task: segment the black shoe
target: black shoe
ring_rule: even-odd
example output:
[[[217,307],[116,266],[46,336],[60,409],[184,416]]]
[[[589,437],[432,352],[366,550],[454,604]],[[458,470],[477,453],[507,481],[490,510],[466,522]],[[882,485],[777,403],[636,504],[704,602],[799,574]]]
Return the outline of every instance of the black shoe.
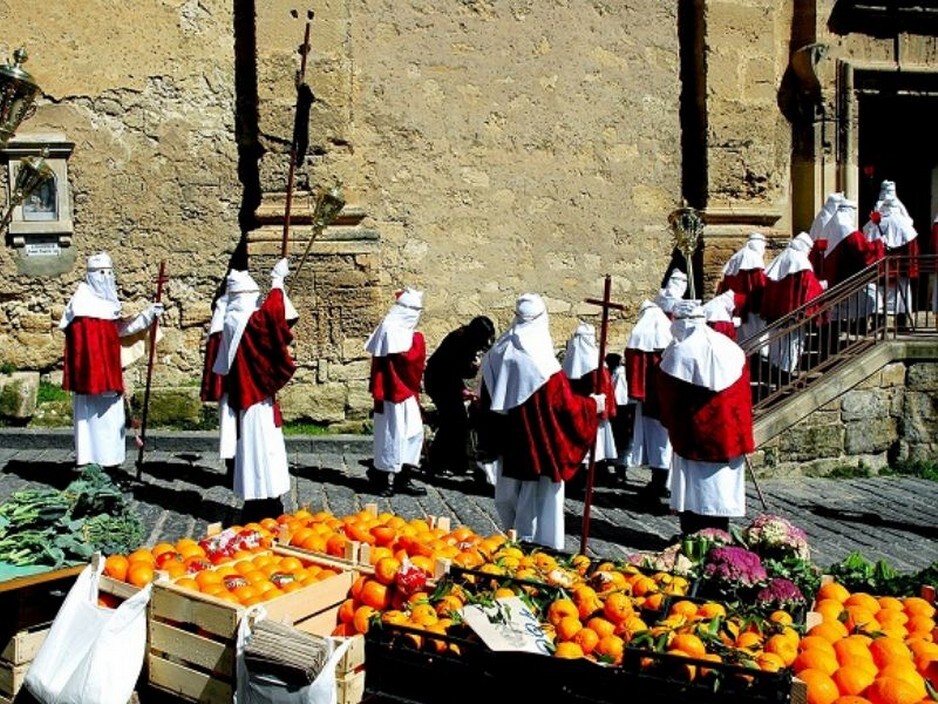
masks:
[[[413,465],[404,464],[401,470],[393,479],[393,485],[392,489],[393,493],[403,494],[413,496],[425,496],[427,492],[426,488],[413,483],[412,476],[414,468]]]

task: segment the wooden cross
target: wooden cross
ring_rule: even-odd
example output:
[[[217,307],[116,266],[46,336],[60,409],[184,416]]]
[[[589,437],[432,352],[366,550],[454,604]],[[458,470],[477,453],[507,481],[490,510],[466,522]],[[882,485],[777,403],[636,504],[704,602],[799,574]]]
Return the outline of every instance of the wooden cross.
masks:
[[[611,275],[606,274],[604,285],[604,294],[602,299],[585,299],[586,303],[602,307],[602,320],[600,329],[599,356],[597,367],[594,373],[593,393],[601,393],[602,373],[605,362],[605,354],[608,328],[609,312],[612,309],[624,311],[626,306],[610,301],[611,287]],[[590,449],[581,540],[580,553],[586,554],[589,531],[590,516],[594,484],[596,444],[595,439]]]

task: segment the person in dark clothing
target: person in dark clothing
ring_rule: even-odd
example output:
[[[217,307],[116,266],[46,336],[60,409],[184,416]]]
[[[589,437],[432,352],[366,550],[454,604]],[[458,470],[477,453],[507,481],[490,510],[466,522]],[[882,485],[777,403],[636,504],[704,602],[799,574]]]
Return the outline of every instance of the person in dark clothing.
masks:
[[[491,319],[485,316],[477,316],[468,323],[447,334],[428,360],[424,374],[424,389],[437,409],[437,428],[428,451],[429,473],[434,474],[452,473],[465,474],[467,467],[466,450],[470,426],[466,402],[473,399],[474,393],[467,387],[466,380],[474,379],[479,370],[482,357],[494,340],[495,328]]]

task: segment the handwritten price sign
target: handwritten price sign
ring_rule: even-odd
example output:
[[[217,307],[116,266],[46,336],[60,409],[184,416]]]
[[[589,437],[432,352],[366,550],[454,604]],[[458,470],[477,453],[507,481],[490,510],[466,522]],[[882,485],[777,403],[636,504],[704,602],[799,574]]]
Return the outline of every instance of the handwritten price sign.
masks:
[[[497,651],[519,651],[547,655],[551,653],[549,641],[535,616],[523,601],[517,597],[499,600],[499,606],[485,608],[479,605],[468,605],[463,608],[462,613],[465,621],[490,649]]]

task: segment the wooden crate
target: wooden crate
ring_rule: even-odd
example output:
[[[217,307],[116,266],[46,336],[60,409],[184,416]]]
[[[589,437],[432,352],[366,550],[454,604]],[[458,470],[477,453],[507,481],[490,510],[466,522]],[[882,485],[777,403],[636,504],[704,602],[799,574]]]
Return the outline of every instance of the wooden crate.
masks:
[[[149,640],[147,666],[150,686],[172,694],[184,700],[210,704],[231,703],[235,677],[235,642],[239,624],[247,609],[212,596],[177,587],[171,582],[159,582],[154,584],[148,612]],[[328,635],[336,625],[339,606],[359,574],[334,561],[304,558],[304,562],[342,570],[337,575],[263,603],[269,619],[291,624],[302,631],[319,635]],[[340,704],[357,704],[364,692],[363,642],[354,642],[336,669]]]

